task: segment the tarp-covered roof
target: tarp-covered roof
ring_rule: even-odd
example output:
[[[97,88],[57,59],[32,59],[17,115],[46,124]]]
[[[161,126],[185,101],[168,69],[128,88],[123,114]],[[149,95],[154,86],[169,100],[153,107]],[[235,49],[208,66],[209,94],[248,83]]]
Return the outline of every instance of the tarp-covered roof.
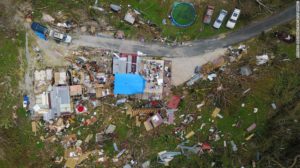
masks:
[[[115,74],[114,89],[114,94],[130,95],[135,94],[140,94],[144,93],[145,85],[145,80],[142,76],[134,74]]]

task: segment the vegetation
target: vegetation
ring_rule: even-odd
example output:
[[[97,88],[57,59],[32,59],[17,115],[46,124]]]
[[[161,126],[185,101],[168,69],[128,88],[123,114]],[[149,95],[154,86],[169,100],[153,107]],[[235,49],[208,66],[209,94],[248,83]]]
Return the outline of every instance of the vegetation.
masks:
[[[25,36],[24,32],[18,32],[20,33],[12,32],[16,35],[12,36],[8,36],[6,32],[1,31],[0,34],[1,39],[0,42],[0,83],[1,81],[0,90],[1,94],[0,95],[0,115],[2,116],[0,119],[0,127],[5,127],[7,128],[12,126],[12,115],[14,105],[17,109],[20,104],[20,101],[22,98],[19,91],[19,83],[21,79],[22,74],[22,70],[20,66],[23,61],[23,59],[21,51],[23,50],[18,50],[18,47],[22,47],[25,46],[24,40]]]
[[[300,118],[299,111],[300,74],[297,69],[299,62],[295,57],[295,45],[277,41],[272,32],[263,34],[264,38],[259,38],[251,40],[245,43],[249,48],[247,54],[237,63],[230,64],[230,67],[225,67],[225,72],[221,73],[215,82],[202,81],[192,88],[183,88],[187,93],[181,105],[180,114],[184,114],[193,113],[201,116],[201,119],[188,128],[187,133],[191,130],[199,130],[202,123],[206,123],[206,128],[213,126],[217,128],[225,135],[222,139],[227,141],[234,140],[238,145],[239,151],[235,153],[231,151],[231,145],[226,150],[223,146],[223,141],[219,142],[214,142],[210,141],[214,147],[214,153],[202,157],[202,159],[196,158],[190,158],[189,164],[199,167],[209,167],[213,160],[220,167],[238,167],[248,165],[254,160],[259,167],[275,167],[295,165],[296,157],[300,148],[295,142],[299,141],[299,127],[297,127]],[[255,55],[259,55],[267,52],[270,57],[275,56],[267,65],[259,67],[255,65]],[[239,68],[245,64],[257,69],[252,77],[242,77],[238,74]],[[209,131],[199,131],[191,141],[191,145],[197,141],[206,142],[209,134]],[[209,121],[210,116],[215,106],[221,107],[221,114],[225,117],[222,119],[216,119],[214,123]],[[285,25],[274,30],[284,30],[288,32],[293,32],[294,23]],[[178,167],[185,167],[187,163],[178,158],[171,165]],[[248,133],[244,130],[255,122],[257,126],[254,132]],[[196,107],[202,100],[206,100],[206,105],[199,113]],[[244,139],[252,133],[256,134],[249,142]],[[241,93],[251,87],[251,91],[245,95]],[[277,109],[274,110],[270,104],[276,103]],[[178,88],[175,92],[182,93],[182,88]],[[216,89],[222,85],[223,89],[221,92]],[[258,108],[258,113],[253,113],[254,108]],[[285,63],[283,59],[291,59]],[[239,123],[239,127],[232,126]],[[245,107],[240,106],[245,103]],[[230,71],[230,74],[225,73]]]
[[[22,107],[22,96],[19,85],[22,84],[23,76],[23,69],[25,66],[24,54],[25,38],[25,32],[21,30],[17,31],[13,30],[1,30],[0,33],[0,101],[0,152],[0,167],[43,167],[40,163],[47,163],[42,161],[44,159],[48,159],[48,157],[41,156],[41,148],[36,144],[38,138],[33,136],[31,132],[31,125],[25,110]],[[13,119],[13,113],[18,117]]]

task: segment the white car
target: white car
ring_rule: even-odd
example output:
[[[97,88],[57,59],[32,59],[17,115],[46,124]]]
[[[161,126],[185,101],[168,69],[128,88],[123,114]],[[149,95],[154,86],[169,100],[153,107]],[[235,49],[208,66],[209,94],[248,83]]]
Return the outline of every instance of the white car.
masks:
[[[50,30],[49,35],[51,37],[55,40],[59,42],[64,42],[69,44],[70,42],[71,44],[72,39],[73,38],[69,35],[58,32],[59,31]]]
[[[213,25],[214,28],[219,29],[221,26],[224,20],[228,13],[227,11],[222,9],[220,12],[219,16],[218,17],[215,21]]]
[[[227,28],[233,29],[235,26],[240,14],[241,10],[236,8],[235,8],[231,16],[226,25]]]

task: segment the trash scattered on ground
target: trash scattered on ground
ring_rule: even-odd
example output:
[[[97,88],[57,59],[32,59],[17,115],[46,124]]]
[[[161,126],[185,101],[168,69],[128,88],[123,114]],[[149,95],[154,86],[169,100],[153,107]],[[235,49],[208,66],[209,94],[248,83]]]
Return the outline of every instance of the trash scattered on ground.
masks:
[[[211,81],[213,81],[215,77],[216,79],[217,75],[217,74],[214,73],[207,76],[207,78]]]
[[[238,150],[238,149],[235,143],[233,142],[235,141],[230,141],[232,147],[232,151],[235,152],[239,151]]]
[[[148,161],[150,160],[146,161],[142,164],[142,168],[150,168],[150,161]]]
[[[244,76],[248,76],[252,75],[252,71],[250,67],[251,66],[244,66],[240,68],[240,74]]]
[[[214,118],[216,118],[220,112],[222,110],[219,108],[215,108],[214,111],[213,111],[211,116]]]
[[[271,104],[271,105],[274,111],[275,109],[276,111],[277,107],[275,103],[273,103]]]
[[[105,131],[105,134],[111,134],[115,131],[116,127],[115,125],[110,124]]]
[[[121,6],[114,4],[110,4],[111,11],[112,10],[115,12],[120,12],[121,10]]]
[[[165,165],[165,166],[169,166],[169,162],[173,160],[175,156],[180,155],[181,155],[181,152],[173,152],[161,151],[163,152],[159,152],[158,155],[157,160],[158,158],[158,163],[161,163]]]
[[[195,132],[194,131],[190,131],[185,137],[187,139],[188,139],[194,135],[195,135]]]
[[[157,127],[163,123],[163,120],[161,116],[157,113],[158,114],[156,114],[153,116],[147,119],[144,123],[144,125],[147,131],[149,131]]]
[[[269,60],[269,56],[266,54],[260,56],[256,56],[256,65],[262,65],[268,62]]]
[[[256,128],[256,123],[251,124],[247,129],[247,132],[250,132]]]
[[[296,37],[293,35],[286,33],[288,32],[280,31],[281,32],[276,31],[275,33],[274,31],[274,36],[278,38],[278,39],[287,43],[294,43],[296,41]]]

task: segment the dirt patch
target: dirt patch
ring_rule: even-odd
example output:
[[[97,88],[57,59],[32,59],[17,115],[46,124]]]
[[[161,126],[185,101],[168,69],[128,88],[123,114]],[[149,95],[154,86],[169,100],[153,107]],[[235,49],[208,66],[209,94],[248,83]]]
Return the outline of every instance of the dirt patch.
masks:
[[[194,74],[194,70],[196,66],[200,66],[210,61],[212,61],[221,56],[225,53],[226,49],[218,49],[211,52],[205,53],[205,54],[193,57],[187,57],[189,58],[183,57],[169,59],[172,61],[172,84],[176,86],[177,86],[185,82],[191,78]]]

